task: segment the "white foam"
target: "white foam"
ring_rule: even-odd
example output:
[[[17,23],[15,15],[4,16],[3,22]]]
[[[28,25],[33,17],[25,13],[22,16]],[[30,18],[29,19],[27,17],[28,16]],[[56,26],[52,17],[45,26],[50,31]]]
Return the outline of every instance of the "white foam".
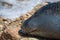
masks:
[[[50,2],[55,2],[60,0],[29,0],[18,2],[20,1],[14,0],[0,0],[0,17],[9,18],[10,19],[14,19],[24,14],[34,8],[34,6],[38,5],[36,4],[41,4],[43,2],[47,2],[45,1]],[[6,7],[1,5],[2,2],[6,2],[11,4],[14,5],[10,8],[8,8]]]
[[[51,2],[51,3],[55,2],[59,2],[60,0],[41,0],[44,2]]]
[[[10,8],[4,7],[0,5],[0,16],[3,17],[11,19],[14,19],[26,13],[26,12],[31,10],[31,8],[32,10],[35,5],[36,7],[36,5],[41,3],[41,1],[40,0],[36,1],[38,0],[34,0],[24,1],[20,2],[16,0],[3,0],[1,1],[7,2],[11,4],[12,4],[14,5]]]

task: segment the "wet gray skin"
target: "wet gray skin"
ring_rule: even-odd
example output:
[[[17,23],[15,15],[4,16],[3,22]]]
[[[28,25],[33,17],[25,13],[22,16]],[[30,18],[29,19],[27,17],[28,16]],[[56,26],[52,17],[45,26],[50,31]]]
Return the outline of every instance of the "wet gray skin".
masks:
[[[57,3],[52,3],[44,6],[35,12],[35,14],[34,14],[28,19],[23,23],[22,24],[21,29],[22,27],[22,32],[25,33],[33,35],[45,37],[49,38],[60,39],[60,2],[55,2]],[[21,32],[20,31],[20,33],[21,33]],[[23,35],[23,34],[22,33],[22,35]]]

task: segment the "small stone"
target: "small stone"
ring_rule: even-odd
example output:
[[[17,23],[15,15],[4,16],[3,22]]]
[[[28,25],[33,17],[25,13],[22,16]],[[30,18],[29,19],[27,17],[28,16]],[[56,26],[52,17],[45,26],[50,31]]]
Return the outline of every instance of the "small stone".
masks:
[[[20,40],[29,40],[29,38],[23,38]]]
[[[4,28],[4,26],[0,24],[0,33]]]

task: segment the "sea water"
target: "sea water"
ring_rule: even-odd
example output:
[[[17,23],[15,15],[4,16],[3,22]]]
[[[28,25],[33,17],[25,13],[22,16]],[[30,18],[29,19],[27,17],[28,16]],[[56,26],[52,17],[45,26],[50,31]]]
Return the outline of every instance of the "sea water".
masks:
[[[37,5],[42,3],[43,2],[55,2],[60,0],[25,0],[23,1],[19,0],[21,1],[17,0],[0,0],[0,17],[2,17],[10,19],[14,19],[19,18],[17,17],[24,15],[22,14],[27,14],[25,13],[31,10]],[[13,5],[11,7],[5,6],[4,7],[5,3],[8,4],[6,3]],[[4,3],[4,4],[3,5],[3,3]]]

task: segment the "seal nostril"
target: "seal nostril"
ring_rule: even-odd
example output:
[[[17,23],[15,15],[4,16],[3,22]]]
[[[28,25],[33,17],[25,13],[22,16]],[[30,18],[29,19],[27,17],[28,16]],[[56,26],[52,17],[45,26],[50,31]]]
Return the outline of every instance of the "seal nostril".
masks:
[[[19,35],[22,35],[23,33],[22,29],[21,31],[20,29],[18,32]]]
[[[20,36],[24,36],[26,34],[22,31],[24,30],[19,30],[18,33]]]
[[[19,33],[23,33],[23,31],[21,30],[19,30]]]

